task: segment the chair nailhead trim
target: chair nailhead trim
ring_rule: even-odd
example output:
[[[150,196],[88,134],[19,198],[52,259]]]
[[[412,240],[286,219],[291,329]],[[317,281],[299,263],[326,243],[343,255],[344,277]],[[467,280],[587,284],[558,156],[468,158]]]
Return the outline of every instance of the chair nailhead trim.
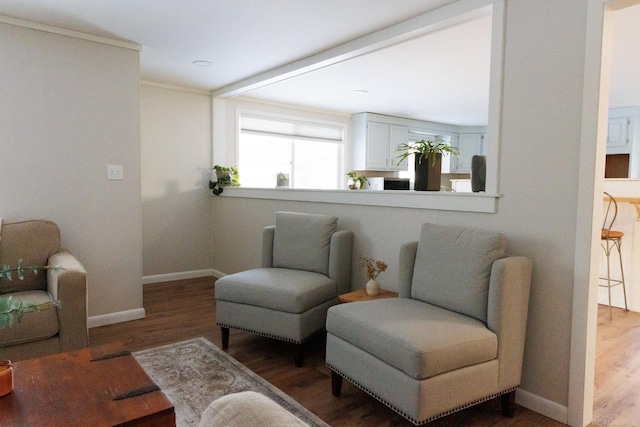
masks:
[[[350,377],[346,375],[328,363],[325,365],[359,388],[396,412],[411,422],[415,425],[422,425],[440,418],[489,400],[493,399],[502,395],[516,390],[518,386],[510,388],[498,393],[493,394],[484,398],[471,402],[430,417],[419,421],[404,412],[366,388]]]
[[[236,329],[241,331],[269,338],[279,340],[296,344],[301,344],[305,342],[314,336],[317,332],[313,334],[301,341],[294,340],[289,338],[282,337],[265,333],[255,331],[239,327],[218,323],[217,322],[217,326],[221,327],[230,328]]]

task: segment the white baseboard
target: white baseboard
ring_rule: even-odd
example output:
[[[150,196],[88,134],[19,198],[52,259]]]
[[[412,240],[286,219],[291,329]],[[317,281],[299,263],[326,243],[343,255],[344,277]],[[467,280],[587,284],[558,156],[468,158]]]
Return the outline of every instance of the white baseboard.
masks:
[[[214,269],[206,269],[202,270],[188,271],[183,272],[171,273],[155,275],[143,276],[142,281],[143,284],[167,282],[170,281],[181,280],[205,277],[212,277],[219,278],[224,276],[225,274],[218,271]]]
[[[92,316],[87,319],[87,324],[88,328],[92,328],[102,326],[118,323],[145,318],[146,314],[144,308],[136,309],[106,314],[104,315]]]
[[[87,323],[88,328],[92,328],[134,320],[146,318],[144,307],[137,309],[124,311],[89,317]],[[142,284],[156,283],[204,277],[212,277],[219,278],[225,276],[225,274],[215,269],[207,269],[205,270],[199,270],[165,274],[146,276],[143,277]]]
[[[562,423],[568,424],[568,407],[559,404],[522,389],[517,389],[516,396],[516,403],[526,408],[539,413]]]

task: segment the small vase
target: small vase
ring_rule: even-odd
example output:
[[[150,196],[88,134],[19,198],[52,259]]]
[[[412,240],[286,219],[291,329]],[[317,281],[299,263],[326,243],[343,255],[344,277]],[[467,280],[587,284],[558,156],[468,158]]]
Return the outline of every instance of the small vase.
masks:
[[[11,361],[7,360],[0,360],[0,397],[8,394],[12,391],[14,386],[13,379],[13,369],[11,365]]]
[[[367,295],[372,296],[376,296],[378,295],[380,290],[380,286],[376,280],[375,279],[371,279],[367,282],[366,287],[366,291]]]

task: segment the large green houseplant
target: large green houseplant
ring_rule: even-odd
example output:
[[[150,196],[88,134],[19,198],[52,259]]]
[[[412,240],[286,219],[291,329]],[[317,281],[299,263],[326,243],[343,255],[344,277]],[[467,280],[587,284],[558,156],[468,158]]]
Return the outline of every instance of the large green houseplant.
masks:
[[[216,181],[210,180],[209,187],[213,195],[220,195],[223,191],[224,186],[239,186],[239,172],[238,167],[228,167],[217,165],[210,169],[215,173],[216,177]]]
[[[441,184],[442,155],[446,153],[457,156],[459,156],[459,149],[441,140],[434,141],[421,139],[421,141],[401,144],[394,150],[401,153],[398,157],[398,165],[408,157],[414,155],[415,180],[414,189],[418,191],[439,191]]]

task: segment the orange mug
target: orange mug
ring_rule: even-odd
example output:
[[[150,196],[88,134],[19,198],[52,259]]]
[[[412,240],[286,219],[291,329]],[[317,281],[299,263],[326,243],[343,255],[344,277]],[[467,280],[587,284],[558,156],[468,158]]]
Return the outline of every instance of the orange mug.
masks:
[[[14,386],[13,379],[13,369],[10,360],[0,360],[0,397],[8,394],[12,391]]]

